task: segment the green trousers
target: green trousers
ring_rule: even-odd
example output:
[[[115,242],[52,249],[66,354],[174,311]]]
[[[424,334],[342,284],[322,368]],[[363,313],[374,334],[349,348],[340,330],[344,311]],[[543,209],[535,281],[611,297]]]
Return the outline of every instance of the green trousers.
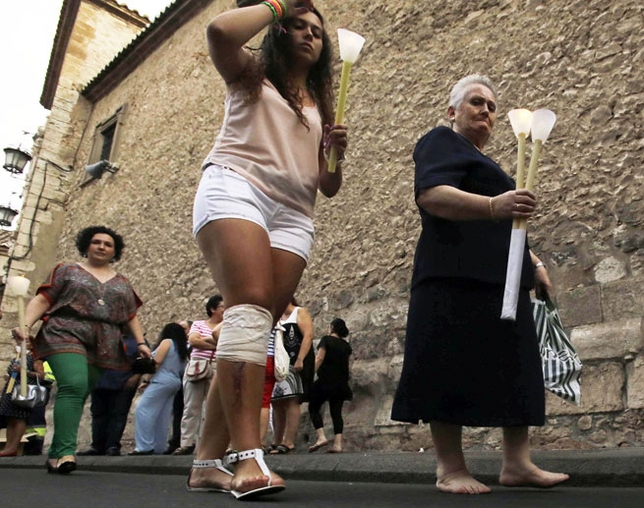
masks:
[[[86,398],[101,377],[102,370],[87,363],[87,358],[83,355],[75,353],[58,353],[48,357],[48,361],[55,377],[58,388],[54,405],[54,432],[51,445],[48,452],[49,458],[59,458],[69,455],[74,455],[76,450],[78,430]]]

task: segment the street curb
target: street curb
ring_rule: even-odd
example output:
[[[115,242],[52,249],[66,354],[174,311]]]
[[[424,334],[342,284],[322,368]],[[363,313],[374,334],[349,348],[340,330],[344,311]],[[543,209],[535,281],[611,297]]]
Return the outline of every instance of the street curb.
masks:
[[[377,452],[330,454],[324,452],[311,454],[305,452],[285,455],[267,456],[265,461],[275,472],[287,479],[297,480],[320,481],[434,484],[436,463],[433,452],[420,453],[402,452],[397,453]],[[627,448],[615,450],[556,451],[533,451],[532,460],[541,468],[552,471],[569,473],[572,478],[563,485],[573,487],[644,487],[644,448]],[[189,456],[123,456],[119,457],[89,456],[78,457],[79,470],[117,473],[187,475],[193,459]],[[502,461],[500,452],[466,452],[466,460],[473,475],[481,481],[489,485],[498,485],[498,477]],[[0,468],[44,468],[45,456],[0,458]]]
[[[302,480],[392,483],[435,483],[436,462],[433,453],[373,453],[345,454],[340,458],[330,453],[313,457],[309,455],[294,455],[286,457],[275,457],[270,463],[276,472],[286,478]],[[592,486],[613,487],[644,487],[644,449],[627,449],[623,450],[580,451],[570,452],[532,452],[532,459],[540,467],[546,470],[569,473],[571,477],[565,486],[586,487]],[[469,469],[476,478],[489,485],[497,485],[502,459],[500,452],[471,452],[465,454]]]

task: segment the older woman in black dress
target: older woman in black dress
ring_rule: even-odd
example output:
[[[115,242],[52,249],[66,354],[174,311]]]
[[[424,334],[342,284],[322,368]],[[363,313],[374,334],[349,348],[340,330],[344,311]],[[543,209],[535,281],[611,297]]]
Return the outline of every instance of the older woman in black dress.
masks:
[[[516,322],[504,322],[500,318],[512,220],[528,218],[535,212],[536,198],[531,192],[515,188],[514,181],[491,159],[482,152],[492,132],[496,118],[497,104],[495,87],[486,76],[471,75],[460,80],[451,91],[448,112],[453,128],[437,127],[420,139],[415,150],[415,194],[422,221],[422,230],[415,257],[403,369],[392,412],[392,419],[411,423],[430,422],[437,459],[437,487],[444,492],[474,494],[490,492],[489,488],[472,477],[465,464],[461,440],[462,426],[503,426],[503,462],[499,483],[506,486],[523,485],[549,487],[566,480],[569,476],[540,470],[530,459],[528,426],[545,424],[545,397],[538,345],[530,304],[529,291],[536,283],[538,291],[548,292],[551,288],[545,267],[526,245]]]
[[[140,355],[150,356],[137,315],[137,309],[142,304],[128,280],[112,268],[112,262],[120,259],[124,245],[122,237],[112,230],[102,226],[84,228],[77,234],[76,247],[85,260],[78,263],[62,263],[56,266],[45,283],[38,288],[36,295],[26,307],[25,320],[29,329],[40,319],[44,322],[33,341],[35,358],[48,360],[58,385],[58,390],[54,408],[54,432],[46,466],[49,472],[68,473],[76,469],[75,454],[78,429],[86,397],[100,377],[102,369],[128,370],[131,364],[126,356],[122,338],[127,329],[135,337]],[[20,330],[14,330],[14,334],[20,335]]]

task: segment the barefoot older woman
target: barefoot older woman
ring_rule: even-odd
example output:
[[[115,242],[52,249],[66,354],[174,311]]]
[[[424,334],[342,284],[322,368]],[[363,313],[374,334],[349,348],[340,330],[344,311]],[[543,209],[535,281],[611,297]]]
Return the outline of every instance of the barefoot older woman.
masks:
[[[347,143],[347,127],[333,124],[331,64],[331,47],[321,16],[309,0],[269,0],[253,6],[231,10],[216,17],[206,29],[212,63],[227,85],[225,120],[216,141],[204,165],[203,174],[194,205],[194,234],[226,303],[217,351],[217,374],[209,392],[203,435],[188,483],[188,489],[230,491],[239,499],[282,490],[285,482],[266,468],[261,447],[259,425],[269,334],[291,298],[306,266],[313,239],[313,211],[318,189],[329,198],[337,193],[342,183],[342,171],[328,172],[325,156],[333,146],[342,160]],[[234,464],[233,479],[220,464],[229,441],[238,452],[229,457]],[[268,28],[258,55],[245,48],[249,40]]]
[[[25,321],[30,329],[41,318],[43,323],[33,342],[36,358],[48,360],[58,386],[54,409],[54,433],[46,465],[49,472],[68,473],[76,468],[74,456],[80,419],[86,397],[100,377],[101,369],[126,370],[130,368],[122,338],[127,329],[135,336],[141,356],[150,356],[150,351],[145,343],[141,326],[136,315],[141,302],[127,279],[112,268],[112,262],[120,260],[124,245],[122,237],[110,229],[102,226],[85,228],[77,234],[76,247],[85,260],[79,263],[63,263],[56,266],[45,283],[38,288],[36,296],[26,306]]]
[[[535,283],[540,291],[549,291],[550,284],[545,267],[525,246],[517,322],[504,322],[500,318],[512,219],[528,218],[535,212],[536,198],[531,192],[515,189],[514,181],[483,151],[493,129],[497,114],[497,100],[494,85],[486,76],[471,75],[460,80],[451,91],[447,113],[453,128],[437,127],[420,139],[415,150],[415,195],[422,222],[422,230],[415,257],[403,369],[392,412],[393,420],[416,423],[420,420],[430,422],[437,460],[437,486],[441,491],[473,494],[489,492],[489,488],[472,477],[465,464],[461,441],[462,425],[503,427],[503,460],[500,483],[507,486],[523,484],[548,487],[567,479],[567,475],[544,472],[530,461],[528,426],[545,424],[544,390],[538,346],[530,304],[529,291]]]

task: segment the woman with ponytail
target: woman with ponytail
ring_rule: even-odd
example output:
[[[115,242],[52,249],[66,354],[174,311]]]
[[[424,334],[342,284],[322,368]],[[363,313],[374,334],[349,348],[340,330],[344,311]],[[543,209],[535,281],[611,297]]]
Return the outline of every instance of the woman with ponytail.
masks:
[[[337,318],[330,323],[330,334],[323,337],[318,345],[315,366],[318,377],[311,388],[309,407],[309,414],[316,430],[317,440],[309,449],[311,453],[330,444],[325,435],[323,422],[320,410],[325,401],[329,401],[329,409],[333,422],[334,436],[333,443],[328,453],[342,453],[342,439],[343,427],[342,408],[344,401],[352,400],[353,394],[349,384],[350,375],[349,360],[352,350],[346,339],[349,335],[349,331],[343,319]]]

